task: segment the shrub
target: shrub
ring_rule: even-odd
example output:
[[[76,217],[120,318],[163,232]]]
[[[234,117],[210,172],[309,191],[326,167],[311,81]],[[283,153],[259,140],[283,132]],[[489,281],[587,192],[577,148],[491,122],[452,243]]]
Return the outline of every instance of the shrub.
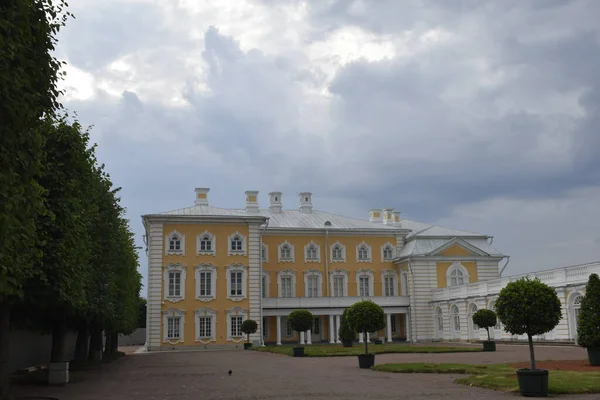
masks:
[[[560,321],[562,314],[560,301],[554,289],[537,279],[522,278],[516,281],[510,282],[506,287],[502,289],[495,304],[497,314],[504,325],[506,331],[515,334],[527,334],[530,352],[530,361],[531,371],[536,369],[532,337],[552,330]]]
[[[257,331],[258,327],[257,322],[253,320],[249,319],[243,322],[241,326],[241,331],[246,334],[247,334],[247,341],[249,344],[249,335],[254,333]]]
[[[578,318],[578,327],[577,331],[578,337],[578,344],[583,347],[588,348],[600,348],[600,277],[596,274],[591,274],[586,287],[586,295],[582,298],[581,306]]]
[[[347,308],[343,313],[340,319],[340,323],[339,334],[341,340],[344,341],[351,341],[355,340],[356,336],[356,332],[355,331],[350,325],[347,320]]]
[[[365,300],[356,303],[347,309],[347,320],[351,328],[358,332],[362,332],[366,337],[366,333],[376,331],[384,328],[386,324],[385,321],[385,315],[383,309],[375,303],[369,300]],[[368,354],[368,341],[365,336],[364,344],[365,342],[365,354]]]
[[[489,328],[494,327],[497,323],[497,319],[496,314],[494,311],[486,309],[481,309],[474,313],[472,317],[473,323],[477,325],[482,328],[486,329],[488,337],[488,341],[491,341],[489,330]]]
[[[314,320],[313,314],[306,310],[302,309],[300,310],[296,310],[289,314],[288,320],[292,329],[297,332],[305,332],[311,328]]]

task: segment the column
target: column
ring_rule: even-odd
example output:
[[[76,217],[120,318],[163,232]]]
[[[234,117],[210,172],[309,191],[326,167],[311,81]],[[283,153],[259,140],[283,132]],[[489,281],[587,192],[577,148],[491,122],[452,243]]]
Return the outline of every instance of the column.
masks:
[[[333,315],[329,315],[329,342],[332,344],[336,342],[335,328],[334,325],[334,317]]]
[[[387,338],[387,342],[390,343],[393,341],[392,338],[391,314],[389,312],[387,315],[386,313],[387,322],[386,326]]]
[[[341,324],[341,315],[336,315],[336,326],[335,331],[336,333],[335,337],[336,339],[336,343],[341,343],[341,341],[339,337],[339,333]]]
[[[304,332],[300,332],[300,344],[303,345],[305,344],[305,341]]]
[[[411,341],[411,331],[410,326],[411,328],[410,319],[410,309],[408,312],[404,314],[405,316],[405,327],[406,337],[406,341],[409,342]]]
[[[363,333],[361,332],[357,335],[359,335],[359,343],[364,343],[363,337]]]
[[[276,330],[277,340],[276,344],[279,345],[281,345],[281,316],[277,315],[279,316],[276,316]]]
[[[312,334],[311,330],[308,330],[306,333],[306,344],[310,345],[311,343],[312,345],[312,338]]]

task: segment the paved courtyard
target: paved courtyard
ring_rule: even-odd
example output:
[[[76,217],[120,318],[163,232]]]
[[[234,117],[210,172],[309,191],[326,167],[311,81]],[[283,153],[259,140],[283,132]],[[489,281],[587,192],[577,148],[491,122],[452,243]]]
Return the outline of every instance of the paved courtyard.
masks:
[[[212,351],[208,352],[189,352],[132,354],[99,370],[85,373],[83,381],[72,383],[65,387],[25,386],[15,387],[19,396],[44,396],[67,400],[109,399],[114,400],[160,399],[169,400],[200,399],[204,400],[221,399],[308,399],[312,400],[353,399],[419,399],[438,400],[479,399],[483,398],[487,400],[519,398],[516,394],[504,393],[454,384],[455,375],[421,374],[393,374],[358,369],[357,357],[313,358],[295,359],[287,356],[249,351]],[[499,345],[496,353],[412,354],[376,355],[376,364],[392,362],[441,362],[488,363],[515,362],[527,360],[528,350],[526,346],[514,345]],[[586,355],[583,349],[575,347],[556,347],[538,346],[536,350],[537,360],[584,359]],[[556,396],[573,400],[590,400],[599,398],[595,395]],[[230,369],[234,372],[229,376]]]

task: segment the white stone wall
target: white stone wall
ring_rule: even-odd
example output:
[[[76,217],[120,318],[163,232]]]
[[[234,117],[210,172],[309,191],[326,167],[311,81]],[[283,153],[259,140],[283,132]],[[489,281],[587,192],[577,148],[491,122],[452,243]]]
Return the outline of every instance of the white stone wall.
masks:
[[[148,223],[148,277],[147,312],[147,336],[146,345],[149,351],[157,350],[160,346],[161,340],[161,324],[162,318],[161,311],[162,291],[161,293],[162,281],[162,258],[164,238],[163,237],[163,223]]]

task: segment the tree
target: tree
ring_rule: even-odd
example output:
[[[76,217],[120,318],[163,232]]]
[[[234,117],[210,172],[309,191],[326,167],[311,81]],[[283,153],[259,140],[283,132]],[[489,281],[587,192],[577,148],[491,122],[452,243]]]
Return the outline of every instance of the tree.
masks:
[[[301,332],[305,332],[311,329],[314,319],[313,315],[308,310],[300,309],[301,310],[296,310],[289,314],[288,320],[290,325],[293,330],[299,333]]]
[[[355,303],[347,309],[347,319],[350,326],[357,332],[362,332],[365,336],[365,355],[368,355],[368,340],[366,340],[366,334],[369,332],[374,332],[384,328],[386,324],[384,310],[378,305],[370,300],[366,300]]]
[[[249,319],[243,322],[241,326],[241,331],[246,334],[247,334],[247,343],[250,343],[249,336],[257,331],[258,327],[257,322],[253,320]]]
[[[497,314],[504,325],[506,331],[515,334],[527,334],[529,345],[531,371],[536,369],[535,357],[532,337],[552,330],[560,321],[562,314],[560,301],[554,289],[537,279],[532,280],[527,277],[508,283],[506,287],[502,289],[495,304]]]
[[[144,298],[140,297],[139,299],[138,318],[138,323],[137,327],[140,328],[146,328],[147,318],[147,300]]]
[[[32,275],[34,261],[40,256],[35,247],[37,236],[36,221],[39,215],[44,214],[43,189],[38,182],[44,162],[44,136],[40,128],[43,116],[50,114],[59,108],[57,83],[61,76],[59,71],[60,63],[53,55],[58,31],[70,14],[65,12],[65,2],[60,0],[5,0],[0,3],[0,124],[0,204],[0,400],[10,398],[8,362],[10,311],[14,301],[23,295],[23,282]]]
[[[489,330],[489,328],[494,327],[497,323],[497,319],[496,314],[494,311],[486,309],[481,309],[474,313],[472,317],[473,323],[477,325],[482,328],[486,329],[488,338],[488,341],[491,341]]]
[[[342,314],[340,319],[339,336],[343,343],[344,342],[353,341],[356,337],[356,332],[350,325],[347,319],[347,308]]]
[[[578,318],[577,341],[580,346],[590,349],[600,348],[600,277],[595,273],[590,275],[586,288],[586,293],[582,300]]]

